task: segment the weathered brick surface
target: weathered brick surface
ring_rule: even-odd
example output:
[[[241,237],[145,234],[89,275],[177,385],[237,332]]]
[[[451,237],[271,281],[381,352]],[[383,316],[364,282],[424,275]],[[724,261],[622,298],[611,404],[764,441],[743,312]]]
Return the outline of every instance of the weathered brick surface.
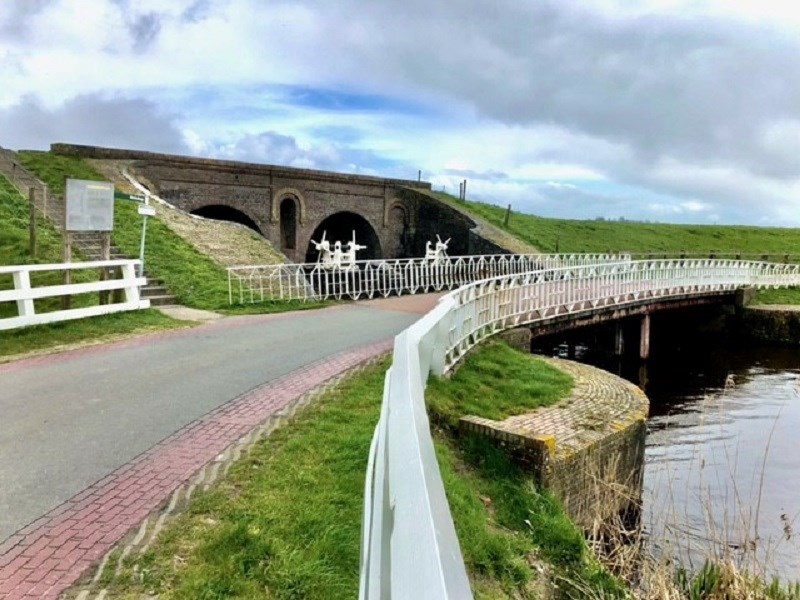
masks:
[[[250,392],[210,413],[167,438],[131,462],[121,467],[8,539],[0,547],[0,598],[9,600],[58,597],[130,530],[166,501],[175,490],[226,449],[272,416],[290,406],[298,398],[365,361],[391,350],[392,340],[386,341],[338,354],[301,368]]]
[[[403,230],[413,238],[418,213],[414,204],[403,199],[398,191],[400,187],[431,188],[427,182],[328,172],[279,166],[207,159],[128,150],[66,144],[52,144],[51,149],[56,153],[97,159],[134,161],[133,170],[138,177],[152,185],[161,197],[184,211],[190,211],[211,205],[221,205],[239,210],[253,220],[266,237],[292,260],[303,262],[307,248],[315,230],[325,218],[340,212],[353,212],[366,219],[379,240],[382,257],[396,257],[401,250]],[[296,247],[288,248],[282,245],[278,215],[281,202],[287,198],[297,198]]]
[[[481,219],[473,219],[467,212],[441,202],[430,194],[430,183],[417,181],[328,172],[279,166],[169,155],[156,153],[69,144],[52,144],[51,148],[55,153],[102,160],[122,160],[133,163],[131,169],[138,179],[152,188],[161,197],[182,210],[191,212],[212,205],[225,206],[240,211],[255,223],[263,235],[292,261],[303,262],[311,239],[325,219],[337,213],[355,213],[367,221],[381,249],[370,248],[359,254],[360,258],[424,256],[425,243],[439,234],[444,238],[451,238],[450,255],[509,253],[529,253],[536,250]],[[285,199],[293,199],[297,209],[294,247],[287,247],[281,237],[280,206]],[[359,241],[369,243],[362,231]]]
[[[562,501],[570,518],[588,529],[597,517],[609,518],[640,499],[644,451],[645,422],[649,409],[649,403],[644,393],[636,386],[603,370],[571,361],[540,357],[551,365],[571,375],[576,381],[571,395],[557,404],[534,412],[510,417],[501,422],[470,416],[462,418],[461,430],[486,435],[505,445],[517,459],[521,460],[541,485],[555,493]]]
[[[781,305],[756,305],[739,310],[737,324],[740,331],[743,336],[765,342],[775,342],[794,346],[800,344],[800,307]]]

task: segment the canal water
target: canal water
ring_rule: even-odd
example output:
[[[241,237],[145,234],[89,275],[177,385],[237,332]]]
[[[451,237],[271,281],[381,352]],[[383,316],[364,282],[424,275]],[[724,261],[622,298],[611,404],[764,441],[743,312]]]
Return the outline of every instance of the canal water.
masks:
[[[668,321],[653,329],[652,358],[643,365],[637,360],[613,360],[594,352],[597,339],[583,340],[580,332],[560,341],[562,355],[566,344],[578,347],[578,358],[610,370],[644,387],[651,403],[646,450],[642,521],[650,548],[659,556],[672,556],[691,570],[699,570],[706,556],[727,556],[764,577],[778,576],[785,581],[800,581],[800,349],[771,346],[746,342],[727,336],[692,333],[692,326]]]
[[[729,556],[763,575],[777,575],[786,580],[800,580],[800,349],[780,348],[715,337],[694,337],[683,345],[663,348],[647,364],[646,372],[630,378],[644,382],[651,406],[646,447],[643,524],[654,548],[677,555],[681,562],[696,570],[706,555]]]

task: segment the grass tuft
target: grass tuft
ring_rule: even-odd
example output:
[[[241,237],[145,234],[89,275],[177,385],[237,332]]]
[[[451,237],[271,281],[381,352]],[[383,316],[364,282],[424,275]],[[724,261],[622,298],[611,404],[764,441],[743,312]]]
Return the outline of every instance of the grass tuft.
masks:
[[[500,421],[506,417],[534,410],[539,407],[550,405],[569,394],[573,385],[572,377],[527,354],[518,351],[502,342],[490,341],[481,346],[479,350],[468,355],[464,363],[450,380],[432,379],[429,383],[426,396],[433,417],[439,419],[449,427],[456,428],[461,417],[466,414]]]

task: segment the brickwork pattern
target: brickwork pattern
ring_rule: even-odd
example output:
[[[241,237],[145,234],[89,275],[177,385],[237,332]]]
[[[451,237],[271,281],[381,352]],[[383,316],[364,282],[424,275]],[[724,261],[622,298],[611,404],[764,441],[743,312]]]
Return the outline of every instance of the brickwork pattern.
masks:
[[[268,241],[245,226],[237,223],[210,219],[194,216],[169,205],[154,203],[157,217],[185,241],[222,266],[276,264],[285,262],[285,258]],[[130,194],[141,194],[122,176],[122,169],[128,166],[129,161],[114,161],[94,159],[87,159],[91,166],[113,183],[117,189]]]
[[[282,411],[290,411],[296,402],[319,387],[368,360],[390,351],[392,340],[382,342],[335,355],[301,368],[251,391],[190,424],[13,535],[0,545],[0,597],[9,600],[58,597],[130,531],[141,524],[154,510],[166,505],[171,496],[197,473],[215,461],[231,447]]]
[[[425,182],[329,172],[280,166],[196,158],[130,150],[68,144],[52,144],[51,151],[61,154],[105,160],[129,161],[136,176],[154,186],[161,197],[181,209],[189,212],[207,205],[224,205],[241,211],[256,223],[263,234],[292,261],[304,262],[309,241],[315,230],[325,218],[343,211],[353,212],[365,218],[379,238],[383,257],[394,257],[402,247],[403,224],[390,218],[391,208],[398,202],[409,219],[412,230],[416,214],[415,207],[401,199],[398,187],[430,189],[430,184]],[[295,248],[281,248],[280,224],[275,217],[277,207],[284,198],[283,190],[295,190],[302,198],[304,209],[297,223]]]
[[[554,459],[565,458],[589,445],[597,443],[608,435],[623,429],[632,423],[645,420],[649,410],[649,403],[644,393],[633,384],[594,367],[567,360],[544,357],[536,357],[574,377],[575,384],[571,395],[554,406],[539,409],[535,412],[509,417],[501,422],[470,416],[463,419],[477,425],[483,425],[489,435],[505,434],[537,439],[553,437]]]
[[[610,518],[638,501],[641,491],[645,428],[645,422],[649,409],[649,400],[638,387],[601,369],[562,359],[539,357],[544,361],[572,376],[575,382],[571,395],[554,406],[539,409],[534,412],[510,417],[500,422],[472,416],[461,418],[461,431],[488,436],[507,447],[511,454],[529,470],[536,481],[561,499],[569,516],[583,528],[591,528],[598,517]]]

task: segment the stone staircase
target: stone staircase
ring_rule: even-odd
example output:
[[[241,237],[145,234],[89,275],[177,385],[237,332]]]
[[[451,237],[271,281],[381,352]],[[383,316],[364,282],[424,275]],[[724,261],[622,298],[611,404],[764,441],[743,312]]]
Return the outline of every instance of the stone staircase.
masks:
[[[24,168],[16,159],[16,153],[8,149],[0,148],[0,174],[4,175],[19,191],[24,197],[28,198],[32,187],[35,191],[35,205],[39,212],[50,220],[58,231],[63,234],[65,218],[65,198],[49,194],[45,184]],[[86,261],[96,261],[103,260],[103,234],[98,232],[74,232],[72,236],[74,246]],[[150,300],[151,305],[158,306],[175,304],[175,297],[169,291],[162,280],[150,277],[146,269],[144,275],[147,279],[147,284],[140,289],[141,297]],[[112,243],[110,250],[110,260],[131,259]]]

